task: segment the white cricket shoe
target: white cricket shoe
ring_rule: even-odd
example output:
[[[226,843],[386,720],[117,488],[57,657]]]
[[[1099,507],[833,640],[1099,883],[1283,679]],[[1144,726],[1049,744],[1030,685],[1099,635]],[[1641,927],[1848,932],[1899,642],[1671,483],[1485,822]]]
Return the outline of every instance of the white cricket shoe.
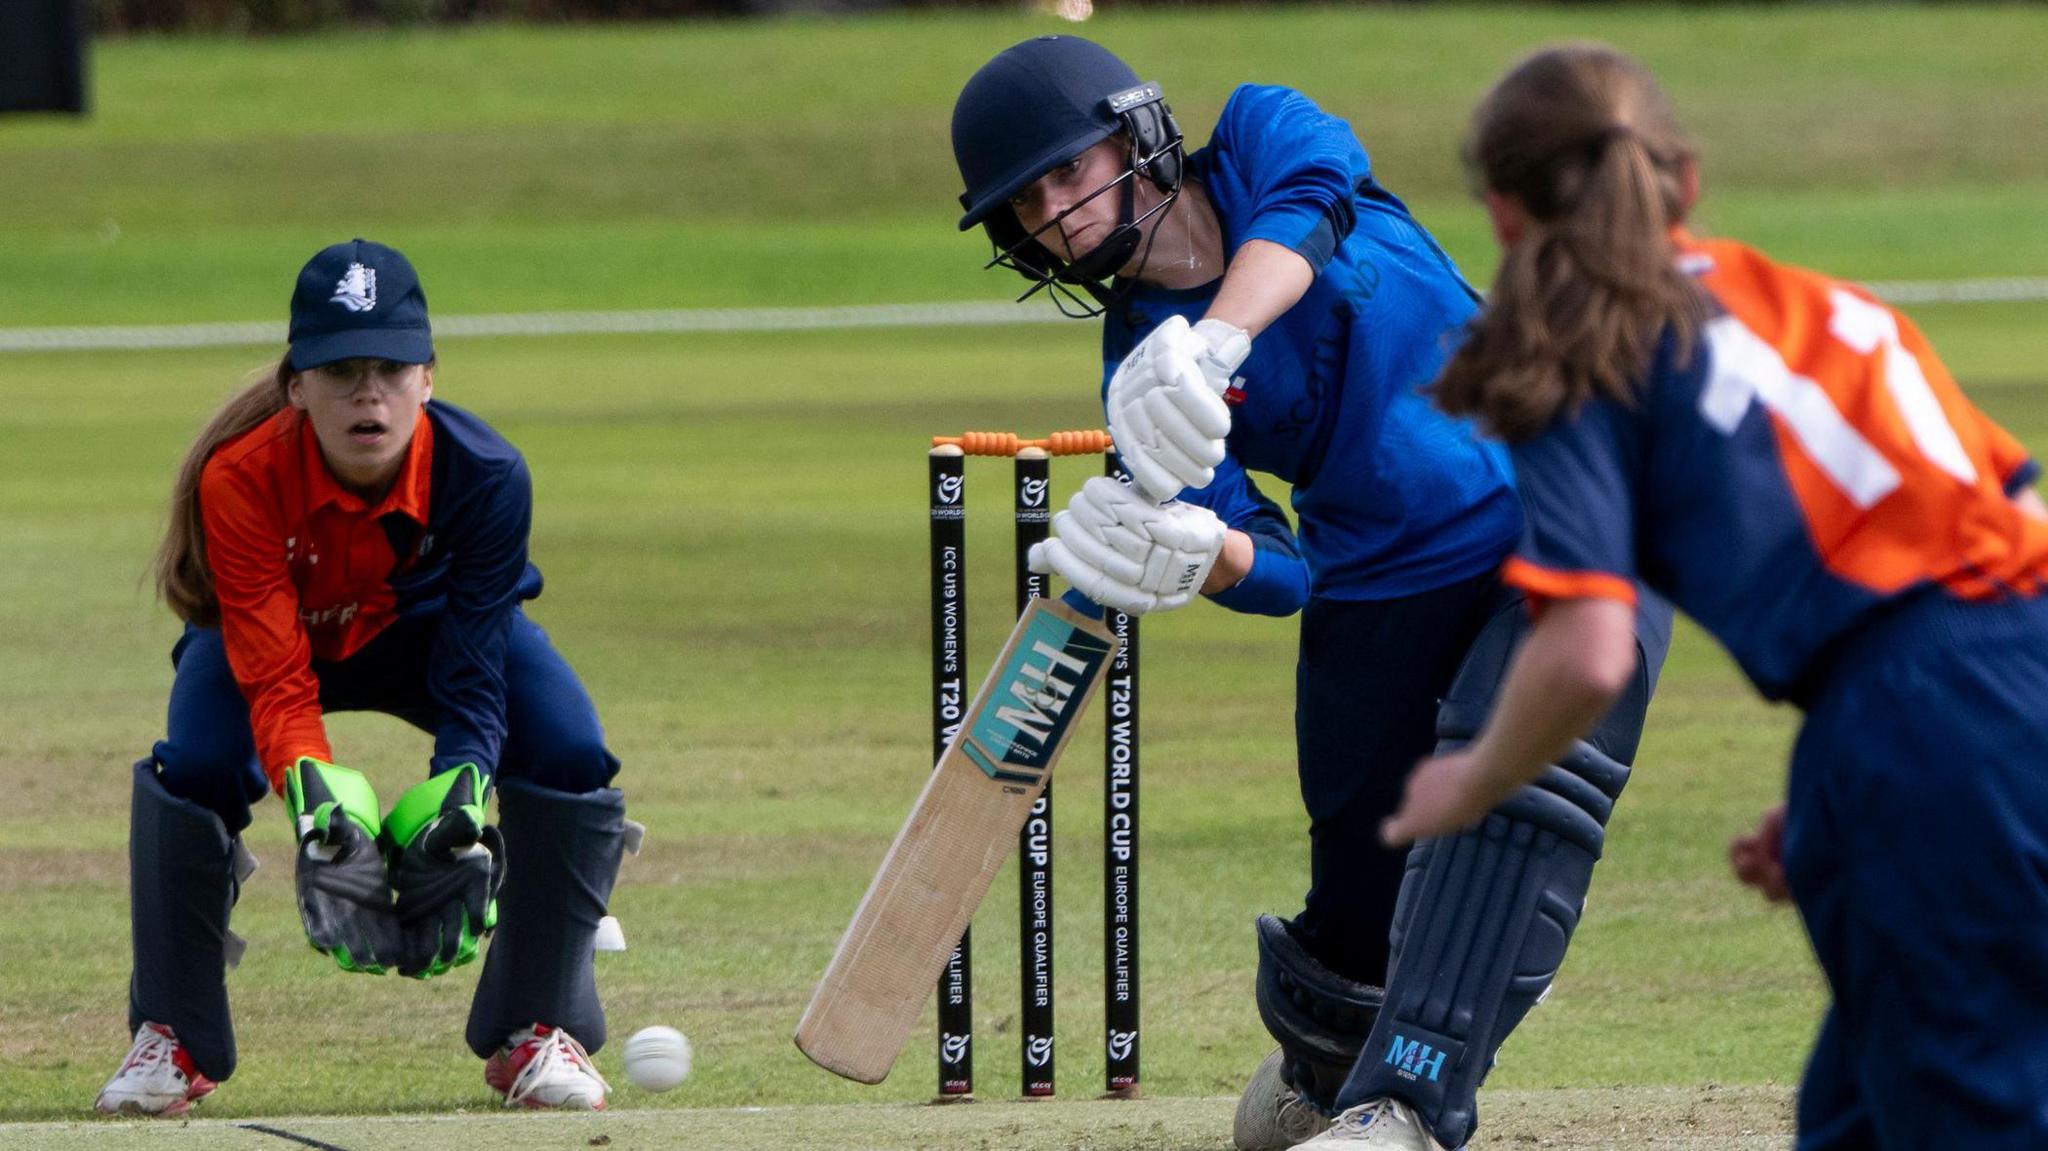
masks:
[[[1350,1108],[1339,1115],[1328,1130],[1297,1145],[1310,1151],[1349,1149],[1353,1151],[1447,1151],[1430,1134],[1410,1108],[1394,1099],[1381,1098]]]
[[[191,1059],[170,1028],[147,1021],[139,1027],[127,1057],[96,1098],[94,1109],[104,1114],[173,1117],[187,1113],[193,1104],[215,1090],[217,1084],[197,1071]]]
[[[1317,1109],[1285,1082],[1282,1076],[1283,1052],[1276,1048],[1256,1069],[1240,1097],[1234,1119],[1233,1144],[1237,1151],[1285,1151],[1314,1137],[1330,1127],[1333,1120]]]
[[[487,1084],[504,1096],[504,1105],[539,1109],[604,1110],[610,1086],[597,1071],[583,1047],[565,1031],[539,1024],[512,1035],[503,1048],[486,1061],[484,1073]]]

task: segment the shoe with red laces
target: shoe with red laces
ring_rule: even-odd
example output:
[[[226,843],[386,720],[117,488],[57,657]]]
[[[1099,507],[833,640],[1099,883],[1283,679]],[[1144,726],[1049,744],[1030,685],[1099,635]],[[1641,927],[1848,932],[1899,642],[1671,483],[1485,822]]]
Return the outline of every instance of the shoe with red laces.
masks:
[[[597,1071],[583,1047],[564,1030],[539,1024],[510,1036],[504,1047],[485,1061],[484,1076],[488,1085],[504,1096],[505,1107],[604,1110],[610,1086]]]
[[[217,1084],[197,1071],[191,1059],[170,1028],[147,1021],[137,1031],[132,1048],[117,1072],[100,1092],[94,1104],[96,1111],[108,1114],[173,1117],[185,1114],[195,1103],[215,1090]]]

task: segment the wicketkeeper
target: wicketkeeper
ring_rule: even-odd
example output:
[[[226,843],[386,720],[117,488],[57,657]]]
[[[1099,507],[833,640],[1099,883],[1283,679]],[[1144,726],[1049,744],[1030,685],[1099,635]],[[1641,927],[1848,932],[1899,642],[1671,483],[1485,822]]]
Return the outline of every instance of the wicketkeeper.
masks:
[[[1294,918],[1258,923],[1258,1008],[1280,1046],[1253,1074],[1236,1118],[1238,1148],[1281,1148],[1303,1142],[1429,1151],[1462,1145],[1476,1127],[1476,1091],[1503,1039],[1549,987],[1576,922],[1669,636],[1669,607],[1648,599],[1634,679],[1603,725],[1499,811],[1507,833],[1493,840],[1474,832],[1399,852],[1381,847],[1377,832],[1418,758],[1476,732],[1525,619],[1521,600],[1498,577],[1524,526],[1506,452],[1432,407],[1426,394],[1479,299],[1427,231],[1380,181],[1352,128],[1290,88],[1244,85],[1231,95],[1205,147],[1189,155],[1160,91],[1106,49],[1075,37],[1027,40],[1000,53],[968,81],[953,111],[953,146],[965,187],[961,228],[984,227],[997,258],[1074,315],[1103,317],[1103,392],[1108,420],[1131,483],[1098,477],[1079,490],[1033,558],[1094,600],[1134,614],[1177,608],[1201,594],[1236,612],[1302,616],[1296,718],[1301,791],[1310,816],[1311,888]],[[1298,532],[1248,477],[1263,470],[1290,485]]]
[[[358,239],[318,252],[297,276],[286,354],[217,412],[184,459],[155,573],[161,594],[186,626],[175,646],[166,736],[133,770],[130,870],[134,961],[129,1014],[134,1046],[95,1102],[101,1112],[177,1116],[231,1075],[237,1061],[225,978],[242,949],[229,917],[253,861],[239,841],[255,802],[276,791],[293,826],[297,902],[310,945],[344,971],[429,978],[474,960],[493,931],[466,1036],[507,1105],[602,1108],[608,1087],[587,1058],[606,1038],[590,955],[628,836],[622,793],[608,786],[618,768],[584,687],[520,604],[540,593],[542,578],[526,557],[533,499],[521,454],[475,415],[433,399],[435,357],[423,291],[410,263],[392,248]],[[385,805],[362,773],[338,764],[323,727],[325,713],[353,709],[394,714],[435,737],[427,778]]]

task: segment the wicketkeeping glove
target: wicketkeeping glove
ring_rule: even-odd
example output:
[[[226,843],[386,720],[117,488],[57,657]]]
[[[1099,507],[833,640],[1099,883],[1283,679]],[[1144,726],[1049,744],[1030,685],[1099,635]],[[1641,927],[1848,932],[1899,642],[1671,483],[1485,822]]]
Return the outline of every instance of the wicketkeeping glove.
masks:
[[[1121,460],[1141,489],[1155,501],[1173,500],[1185,487],[1202,488],[1213,480],[1215,465],[1223,460],[1232,415],[1222,396],[1250,350],[1250,338],[1244,331],[1220,320],[1206,319],[1191,328],[1183,316],[1169,316],[1126,357],[1112,377],[1104,399],[1107,417]]]
[[[358,772],[304,756],[286,770],[286,802],[299,846],[296,856],[295,877],[299,910],[310,945],[332,958],[344,970],[378,975],[399,961],[400,934],[384,859],[378,849],[378,805],[371,784]]]
[[[1055,572],[1093,602],[1133,615],[1183,606],[1199,593],[1222,548],[1228,528],[1213,512],[1197,505],[1175,502],[1157,505],[1117,479],[1099,475],[1088,480],[1071,498],[1067,509],[1052,517],[1052,538],[1033,546],[1027,559],[1033,571]]]
[[[399,973],[424,980],[476,959],[481,940],[497,925],[496,897],[506,872],[504,842],[497,828],[487,822],[489,786],[478,767],[467,763],[435,776],[404,793],[384,823],[384,845],[391,862],[403,948]]]

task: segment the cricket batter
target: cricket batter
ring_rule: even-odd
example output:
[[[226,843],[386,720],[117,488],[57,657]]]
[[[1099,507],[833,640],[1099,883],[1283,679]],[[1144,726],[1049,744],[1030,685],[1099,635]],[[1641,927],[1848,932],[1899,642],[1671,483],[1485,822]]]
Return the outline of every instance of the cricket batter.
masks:
[[[1462,836],[1413,853],[1386,849],[1376,835],[1418,757],[1475,734],[1526,618],[1521,598],[1497,578],[1524,525],[1507,452],[1431,406],[1425,391],[1476,310],[1477,296],[1424,228],[1378,180],[1354,131],[1295,90],[1246,84],[1232,94],[1205,147],[1189,156],[1161,93],[1105,48],[1075,37],[1038,37],[1002,51],[968,81],[955,106],[951,135],[964,186],[962,228],[984,227],[1004,264],[1073,314],[1103,316],[1104,406],[1132,485],[1097,477],[1079,490],[1034,558],[1097,602],[1133,613],[1177,608],[1199,593],[1236,612],[1302,616],[1296,721],[1301,794],[1310,816],[1311,886],[1299,915],[1258,921],[1257,1007],[1280,1047],[1253,1073],[1236,1116],[1238,1148],[1288,1148],[1331,1127],[1361,1147],[1436,1149],[1461,1146],[1476,1127],[1476,1091],[1502,1041],[1548,988],[1575,925],[1668,639],[1669,609],[1651,609],[1631,648],[1626,690],[1591,737],[1554,748],[1546,778],[1499,805],[1500,834]],[[1290,484],[1299,533],[1250,480],[1253,469]]]
[[[1393,843],[1496,826],[1501,800],[1526,788],[1632,684],[1635,581],[1658,588],[1720,640],[1761,693],[1804,710],[1785,802],[1730,851],[1740,877],[1797,905],[1833,995],[1798,1097],[1799,1151],[2019,1151],[2048,1145],[2048,648],[2048,511],[2032,488],[2041,471],[2025,450],[1966,399],[1915,326],[1859,288],[1680,230],[1699,194],[1696,161],[1653,77],[1631,58],[1599,45],[1541,50],[1500,79],[1475,111],[1467,152],[1504,255],[1485,316],[1436,393],[1448,411],[1475,415],[1512,442],[1530,528],[1506,574],[1541,610],[1479,739],[1418,767],[1386,835]]]
[[[359,239],[319,251],[296,279],[286,355],[215,414],[184,459],[156,567],[158,589],[186,627],[175,647],[166,737],[134,767],[130,846],[133,967],[129,1014],[134,1046],[95,1102],[101,1112],[177,1116],[232,1075],[237,1060],[224,975],[242,951],[228,918],[253,861],[239,841],[255,802],[276,791],[293,825],[298,904],[309,942],[345,971],[431,977],[473,960],[495,927],[466,1036],[508,1106],[603,1108],[608,1088],[587,1057],[606,1039],[590,956],[625,844],[624,803],[593,704],[572,670],[519,605],[540,593],[542,577],[526,558],[533,500],[523,457],[478,417],[433,398],[435,358],[424,293],[409,261],[391,248]],[[366,776],[335,763],[322,716],[352,709],[394,714],[435,736],[428,777],[383,809]]]

